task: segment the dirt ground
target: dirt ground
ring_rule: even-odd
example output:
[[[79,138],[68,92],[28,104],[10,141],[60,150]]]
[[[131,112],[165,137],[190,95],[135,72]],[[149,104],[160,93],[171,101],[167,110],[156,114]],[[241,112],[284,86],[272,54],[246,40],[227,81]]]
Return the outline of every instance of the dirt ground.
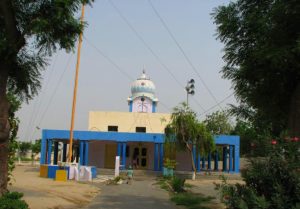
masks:
[[[51,179],[39,177],[39,166],[21,165],[17,165],[13,173],[15,180],[12,186],[8,186],[10,191],[16,191],[24,193],[24,199],[29,205],[30,209],[63,209],[84,208],[89,207],[94,204],[96,204],[98,209],[98,205],[105,206],[105,204],[101,199],[105,198],[105,189],[102,197],[100,190],[104,188],[98,183],[103,180],[98,178],[92,183],[77,182],[73,181],[63,182],[58,182]],[[200,193],[206,196],[216,197],[211,203],[210,208],[215,209],[224,208],[224,205],[219,202],[218,193],[215,189],[215,183],[222,183],[217,176],[207,176],[203,175],[195,181],[187,180],[185,182],[193,186],[189,189],[195,193]],[[229,175],[228,183],[232,184],[239,183],[243,183],[239,175]],[[125,191],[136,198],[138,191],[129,191]],[[149,201],[155,200],[154,196],[150,195],[146,192],[149,197]],[[115,190],[118,192],[112,192],[117,194],[120,190]],[[142,189],[145,185],[141,185]],[[115,208],[120,208],[116,206]]]
[[[193,186],[192,187],[188,189],[190,190],[194,193],[199,193],[205,196],[215,197],[214,198],[209,205],[207,205],[209,208],[214,209],[221,209],[225,208],[225,205],[221,203],[220,199],[220,195],[218,191],[214,188],[216,188],[216,184],[221,184],[222,182],[222,180],[216,179],[207,179],[204,177],[201,178],[194,181],[190,180],[186,180],[186,183]],[[244,181],[235,179],[227,179],[227,183],[230,184],[234,184],[238,183],[240,184],[244,184]]]
[[[39,167],[35,166],[23,165],[24,166],[18,165],[15,169],[13,173],[15,181],[14,180],[12,186],[8,186],[10,191],[16,191],[24,193],[24,199],[28,204],[31,209],[62,209],[81,208],[85,206],[94,199],[95,196],[101,191],[96,187],[90,184],[79,182],[72,181],[64,182],[59,182],[52,179],[43,178],[39,177]]]

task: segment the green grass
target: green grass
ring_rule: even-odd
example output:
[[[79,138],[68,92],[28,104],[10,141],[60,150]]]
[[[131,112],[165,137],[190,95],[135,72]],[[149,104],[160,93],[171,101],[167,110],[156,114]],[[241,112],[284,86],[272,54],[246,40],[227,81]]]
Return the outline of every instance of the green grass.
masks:
[[[210,209],[209,205],[211,204],[211,200],[216,198],[212,197],[205,197],[202,195],[189,192],[181,192],[177,193],[172,190],[170,190],[170,182],[172,178],[158,178],[156,184],[160,185],[161,188],[169,192],[170,192],[171,197],[171,201],[172,201],[178,205],[180,205],[184,206],[188,209]],[[189,188],[194,187],[193,185],[184,183],[184,187]]]
[[[167,179],[163,178],[161,178],[157,180],[157,184],[161,186],[159,187],[165,190],[169,191],[169,186],[167,184]]]
[[[212,199],[215,199],[212,197],[203,197],[202,195],[198,194],[197,194],[186,192],[182,193],[179,193],[175,194],[171,197],[171,201],[175,202],[178,205],[182,205],[189,209],[208,209],[210,208],[205,205],[208,205]]]

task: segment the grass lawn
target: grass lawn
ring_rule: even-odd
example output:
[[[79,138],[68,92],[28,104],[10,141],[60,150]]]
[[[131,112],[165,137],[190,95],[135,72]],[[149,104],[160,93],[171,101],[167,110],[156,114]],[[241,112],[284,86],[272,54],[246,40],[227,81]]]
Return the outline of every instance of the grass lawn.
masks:
[[[157,184],[159,184],[161,188],[166,190],[170,192],[171,200],[172,201],[178,205],[182,205],[189,209],[210,209],[209,205],[211,204],[211,200],[216,198],[212,197],[206,197],[200,194],[193,193],[188,191],[180,192],[174,192],[174,190],[172,190],[172,178],[161,178],[157,179]],[[189,188],[193,187],[192,185],[184,183],[184,188]]]
[[[215,199],[212,197],[204,197],[203,195],[191,193],[190,192],[186,192],[182,193],[173,194],[170,200],[174,202],[178,205],[182,205],[189,209],[209,209],[209,207],[205,205],[208,205],[212,199]]]

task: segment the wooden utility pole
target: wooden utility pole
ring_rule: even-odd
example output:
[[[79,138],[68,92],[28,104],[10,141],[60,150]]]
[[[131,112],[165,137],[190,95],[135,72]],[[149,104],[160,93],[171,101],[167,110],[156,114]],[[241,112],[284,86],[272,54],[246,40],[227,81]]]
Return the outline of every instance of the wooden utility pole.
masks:
[[[75,76],[75,81],[73,95],[72,111],[71,120],[70,134],[69,143],[69,149],[68,158],[68,162],[71,162],[73,150],[73,133],[75,116],[76,104],[77,93],[78,79],[79,70],[80,62],[80,56],[82,41],[82,33],[80,33],[79,38],[78,48],[77,55],[76,71]],[[80,21],[83,26],[84,13],[84,9],[85,7],[83,3],[82,8]]]

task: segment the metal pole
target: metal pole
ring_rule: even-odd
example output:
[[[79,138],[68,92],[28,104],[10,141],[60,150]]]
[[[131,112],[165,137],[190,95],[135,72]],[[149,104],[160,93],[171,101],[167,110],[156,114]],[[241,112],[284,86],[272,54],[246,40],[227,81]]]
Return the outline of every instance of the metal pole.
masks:
[[[71,118],[70,137],[69,142],[70,142],[69,146],[68,161],[69,162],[71,162],[72,155],[73,149],[73,134],[74,124],[76,105],[76,99],[77,93],[78,79],[80,60],[80,56],[82,41],[82,33],[80,33],[79,38],[78,48],[77,55],[76,72],[75,77],[75,81],[73,95],[72,114]],[[84,12],[84,3],[82,6],[81,16],[80,20],[81,24],[83,24]]]
[[[188,101],[188,96],[189,94],[187,90],[187,107],[189,102]]]

